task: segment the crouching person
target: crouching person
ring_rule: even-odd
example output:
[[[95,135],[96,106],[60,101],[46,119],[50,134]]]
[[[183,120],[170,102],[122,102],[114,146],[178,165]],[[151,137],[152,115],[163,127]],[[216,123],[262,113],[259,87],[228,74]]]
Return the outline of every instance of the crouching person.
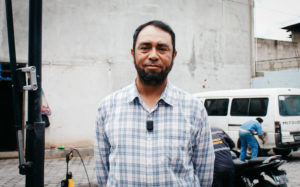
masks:
[[[214,168],[213,187],[233,187],[234,185],[235,172],[234,171],[234,166],[231,153],[230,154],[230,149],[231,149],[236,146],[235,145],[231,138],[221,129],[219,128],[212,127],[211,129],[215,154],[215,163]]]

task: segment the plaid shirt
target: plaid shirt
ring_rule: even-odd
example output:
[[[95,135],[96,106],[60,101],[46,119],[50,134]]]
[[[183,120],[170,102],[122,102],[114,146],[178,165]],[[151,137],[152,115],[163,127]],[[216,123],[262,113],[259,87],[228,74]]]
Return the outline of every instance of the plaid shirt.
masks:
[[[211,135],[210,127],[207,122],[207,115],[202,103],[190,95],[168,83],[160,98],[153,109],[149,110],[141,98],[137,90],[135,82],[105,98],[100,104],[98,110],[96,124],[95,155],[96,173],[99,186],[186,186],[190,187],[195,186],[211,186],[213,177],[214,159],[214,152]],[[145,123],[149,120],[153,120],[153,131],[147,131]]]

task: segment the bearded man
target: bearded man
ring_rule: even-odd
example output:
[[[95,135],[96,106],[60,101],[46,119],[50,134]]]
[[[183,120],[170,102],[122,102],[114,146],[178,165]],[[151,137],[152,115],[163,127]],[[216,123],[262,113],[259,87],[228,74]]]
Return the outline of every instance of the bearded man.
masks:
[[[133,37],[133,47],[131,51],[137,73],[137,77],[134,83],[106,97],[99,105],[96,122],[95,159],[97,180],[100,186],[195,186],[208,187],[212,185],[214,162],[214,151],[211,134],[210,127],[207,121],[207,115],[202,103],[190,95],[172,85],[167,78],[172,68],[177,52],[175,48],[175,35],[171,27],[161,21],[154,20],[139,26],[136,30]]]

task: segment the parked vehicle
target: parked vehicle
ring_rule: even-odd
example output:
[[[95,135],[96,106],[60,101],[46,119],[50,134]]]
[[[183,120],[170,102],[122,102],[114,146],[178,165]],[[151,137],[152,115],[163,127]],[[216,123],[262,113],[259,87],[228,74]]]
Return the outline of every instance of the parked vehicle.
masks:
[[[210,124],[214,124],[214,126],[221,128],[233,139],[238,147],[240,146],[238,130],[244,122],[251,120],[255,120],[256,117],[261,117],[264,121],[262,125],[266,141],[263,145],[261,141],[258,141],[260,153],[265,152],[264,153],[272,149],[276,154],[287,155],[293,150],[297,150],[300,146],[300,89],[292,88],[275,88],[271,89],[245,89],[218,91],[204,92],[193,94],[203,102],[208,114],[208,120]]]
[[[287,187],[288,180],[286,174],[284,170],[279,169],[280,166],[285,163],[285,160],[282,160],[280,155],[274,155],[276,156],[264,157],[259,157],[249,160],[245,162],[241,162],[238,158],[234,159],[235,173],[235,186],[242,187]]]

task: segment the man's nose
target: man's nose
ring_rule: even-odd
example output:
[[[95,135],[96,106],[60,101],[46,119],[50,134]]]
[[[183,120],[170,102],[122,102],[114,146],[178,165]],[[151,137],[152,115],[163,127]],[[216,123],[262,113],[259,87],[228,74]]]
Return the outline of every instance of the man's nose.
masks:
[[[152,61],[154,61],[158,60],[158,56],[157,51],[155,48],[153,48],[150,53],[149,55],[149,59]]]

